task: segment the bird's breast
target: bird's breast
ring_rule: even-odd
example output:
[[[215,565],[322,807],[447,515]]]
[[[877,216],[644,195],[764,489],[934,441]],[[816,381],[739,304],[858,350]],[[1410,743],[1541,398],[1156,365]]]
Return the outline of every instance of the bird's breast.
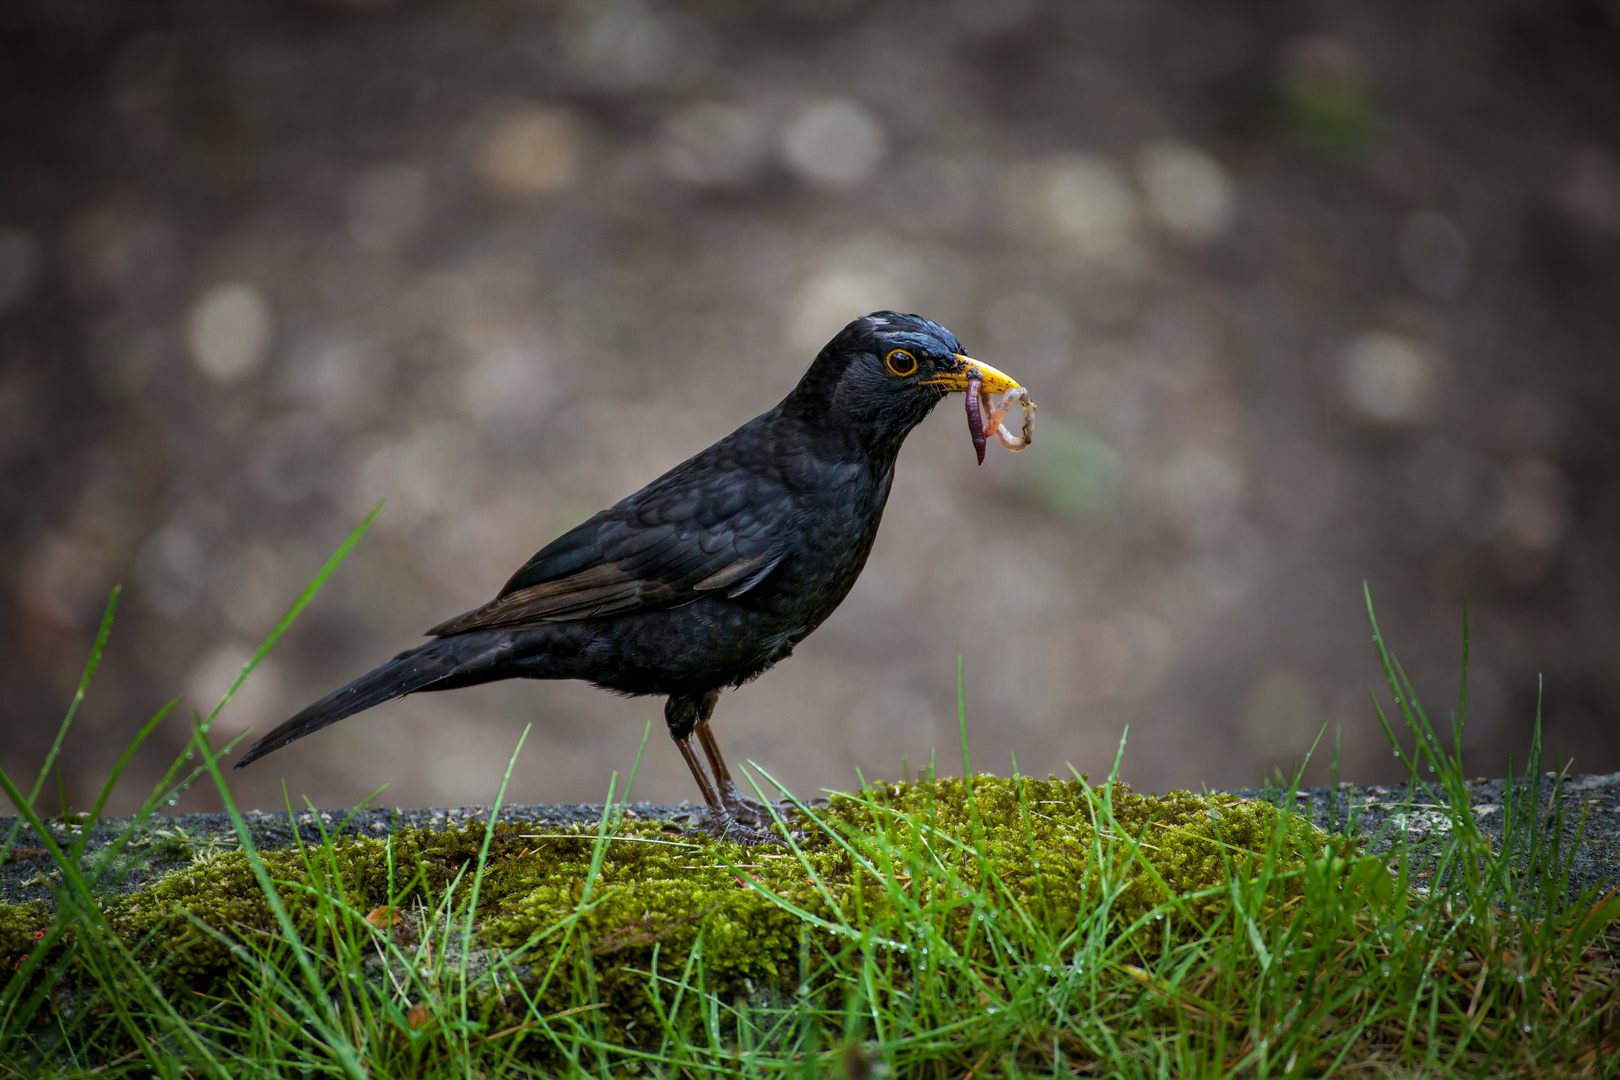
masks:
[[[809,497],[802,499],[789,542],[789,554],[773,578],[769,601],[782,606],[783,612],[802,617],[807,633],[829,615],[850,590],[865,564],[875,539],[892,480],[892,469],[873,475],[872,471],[855,464],[827,471]]]

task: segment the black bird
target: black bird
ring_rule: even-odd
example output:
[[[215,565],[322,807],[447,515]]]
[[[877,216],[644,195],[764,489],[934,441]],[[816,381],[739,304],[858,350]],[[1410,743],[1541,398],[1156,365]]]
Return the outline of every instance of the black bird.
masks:
[[[347,716],[412,692],[446,690],[509,678],[580,679],[623,694],[666,695],[665,721],[722,833],[747,836],[746,812],[708,724],[722,688],[746,683],[785,657],[840,604],[861,572],[873,544],[904,437],[951,391],[1004,392],[1019,385],[1006,375],[965,355],[954,334],[920,316],[883,311],[852,321],[820,353],[795,388],[778,405],[546,546],[513,575],[493,601],[429,629],[432,641],[401,654],[301,711],[251,747],[237,768]],[[695,733],[714,776],[706,774],[690,743]]]

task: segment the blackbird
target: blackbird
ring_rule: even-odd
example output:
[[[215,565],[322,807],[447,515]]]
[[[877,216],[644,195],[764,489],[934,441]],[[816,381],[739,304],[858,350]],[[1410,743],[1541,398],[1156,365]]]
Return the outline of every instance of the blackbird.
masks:
[[[309,706],[265,736],[237,764],[238,768],[345,717],[409,693],[446,690],[511,678],[580,679],[628,695],[666,695],[665,721],[707,804],[709,827],[746,838],[757,816],[741,799],[708,723],[723,687],[743,685],[789,655],[846,597],[868,558],[880,523],[902,441],[950,391],[995,393],[1019,389],[1010,377],[963,354],[958,338],[936,323],[916,315],[881,310],[851,322],[821,351],[797,385],[779,404],[546,546],[521,567],[489,603],[431,628],[429,642],[403,653]],[[690,743],[695,734],[713,774],[706,773]]]

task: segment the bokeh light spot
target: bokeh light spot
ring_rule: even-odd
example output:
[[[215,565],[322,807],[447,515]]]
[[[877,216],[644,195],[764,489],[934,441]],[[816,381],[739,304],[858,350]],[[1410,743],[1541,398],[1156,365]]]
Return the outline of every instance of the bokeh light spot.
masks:
[[[1498,536],[1511,545],[1535,552],[1546,552],[1556,547],[1564,537],[1571,520],[1571,484],[1562,472],[1550,461],[1540,458],[1528,458],[1516,462],[1504,473],[1497,529]]]
[[[510,114],[497,123],[486,138],[480,151],[477,166],[479,175],[490,190],[502,197],[515,200],[528,200],[554,193],[571,185],[578,176],[581,138],[578,121],[566,110],[543,106],[532,106]]]
[[[1179,239],[1196,243],[1206,243],[1217,239],[1229,229],[1235,215],[1236,201],[1232,183],[1224,168],[1214,157],[1195,146],[1179,141],[1167,140],[1149,144],[1138,151],[1136,162],[1137,174],[1156,220]]]
[[[202,373],[216,382],[231,383],[250,375],[262,364],[270,340],[271,310],[261,291],[252,284],[234,281],[214,285],[202,292],[193,304],[187,321],[186,340],[193,362]]]
[[[844,99],[834,99],[813,103],[800,112],[781,132],[780,151],[783,162],[791,170],[814,185],[829,188],[852,188],[867,180],[880,164],[887,151],[887,142],[882,125],[869,111],[856,102]]]
[[[234,683],[253,653],[253,649],[245,644],[232,643],[217,646],[202,657],[192,668],[185,681],[187,705],[206,717],[217,706]],[[283,710],[281,699],[283,680],[275,662],[265,657],[254,669],[232,697],[223,714],[259,726],[269,719],[279,718]]]
[[[1343,389],[1350,404],[1368,418],[1383,423],[1394,424],[1412,421],[1420,415],[1428,404],[1438,379],[1437,362],[1429,351],[1408,337],[1385,331],[1370,331],[1355,339],[1344,351],[1341,366]]]
[[[202,588],[207,567],[206,553],[195,537],[181,527],[170,526],[154,534],[142,547],[136,561],[136,577],[141,596],[156,609],[171,618],[178,618],[186,613]]]
[[[1039,165],[1014,168],[1008,178],[1009,212],[1017,228],[1032,242],[1057,246],[1091,261],[1120,264],[1135,260],[1139,212],[1136,196],[1123,169],[1108,159],[1092,154],[1071,154]]]

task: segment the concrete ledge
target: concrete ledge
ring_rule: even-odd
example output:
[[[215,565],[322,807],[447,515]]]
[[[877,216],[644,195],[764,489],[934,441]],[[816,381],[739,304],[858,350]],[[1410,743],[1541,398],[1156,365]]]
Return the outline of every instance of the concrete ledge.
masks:
[[[1389,852],[1403,834],[1416,846],[1441,839],[1452,829],[1445,790],[1437,786],[1363,786],[1341,785],[1339,790],[1317,788],[1300,790],[1296,808],[1322,828],[1367,837],[1371,853]],[[1571,897],[1593,886],[1605,892],[1620,887],[1620,773],[1602,775],[1582,774],[1564,778],[1558,785],[1559,802],[1565,817],[1565,843],[1579,843],[1573,854],[1569,885]],[[1510,781],[1479,778],[1467,784],[1476,823],[1496,848],[1503,836]],[[1552,796],[1556,774],[1548,772],[1533,783],[1521,779],[1510,782],[1514,804],[1528,806],[1533,798],[1540,819],[1550,827],[1553,816]],[[1258,790],[1240,790],[1232,793],[1247,798],[1278,797]],[[1560,850],[1561,859],[1570,860],[1568,848]]]

